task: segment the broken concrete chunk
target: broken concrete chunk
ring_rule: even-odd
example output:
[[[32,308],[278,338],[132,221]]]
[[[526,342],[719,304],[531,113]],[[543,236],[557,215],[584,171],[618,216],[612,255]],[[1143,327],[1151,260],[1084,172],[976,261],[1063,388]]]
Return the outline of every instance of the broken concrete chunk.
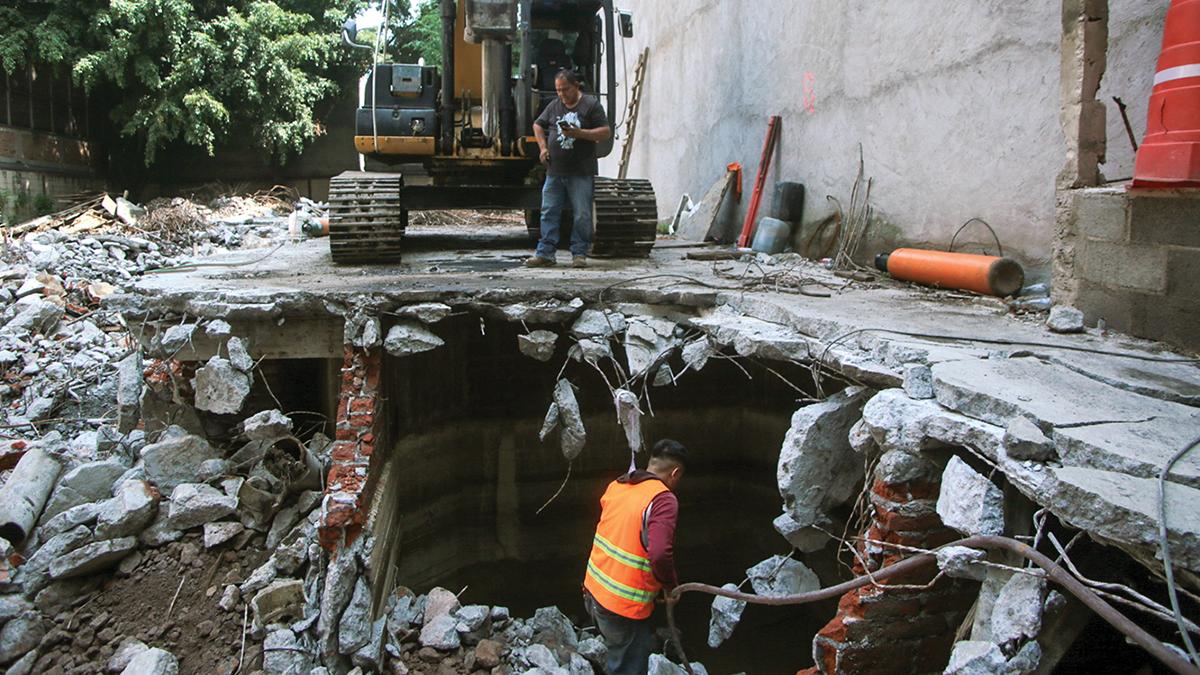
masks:
[[[932,371],[926,364],[911,363],[904,366],[903,377],[903,389],[910,398],[921,400],[934,398]]]
[[[425,604],[424,617],[424,621],[426,624],[434,619],[444,615],[449,615],[458,610],[461,606],[456,595],[446,589],[438,587],[431,590],[427,596]]]
[[[949,662],[944,671],[944,675],[995,675],[1005,673],[1006,660],[1003,653],[995,643],[982,641],[960,641],[955,644]]]
[[[378,317],[365,314],[361,312],[357,312],[345,318],[344,327],[344,343],[364,349],[370,349],[379,345],[382,337],[381,323]]]
[[[687,675],[687,671],[681,666],[677,665],[661,654],[653,654],[649,657],[647,675]],[[696,675],[707,675],[707,670],[700,662],[691,662],[690,664],[692,671]]]
[[[612,358],[612,353],[611,349],[607,341],[592,339],[582,339],[576,344],[571,346],[568,352],[568,356],[577,362],[587,362],[593,364],[597,364],[607,358]]]
[[[936,510],[945,525],[969,535],[1000,535],[1004,528],[1003,495],[999,488],[974,470],[964,461],[955,456],[949,461],[943,475]]]
[[[263,627],[273,623],[286,623],[302,618],[305,601],[303,582],[295,579],[276,580],[257,592],[249,602],[256,626]]]
[[[644,375],[660,360],[672,352],[676,345],[674,334],[675,323],[660,319],[645,317],[629,318],[624,338],[624,344],[630,377],[638,377]]]
[[[361,576],[357,579],[351,600],[340,618],[338,630],[338,652],[344,655],[350,655],[370,642],[371,636],[371,607],[372,601],[370,587],[366,579]]]
[[[111,567],[137,548],[137,540],[133,536],[102,541],[86,545],[56,559],[50,564],[49,571],[51,579],[60,580],[90,574]]]
[[[441,651],[451,651],[457,649],[461,646],[461,641],[456,628],[458,620],[448,614],[444,614],[425,623],[420,632],[419,641],[422,646],[429,647]]]
[[[607,310],[603,312],[593,309],[585,309],[576,320],[572,326],[571,333],[574,337],[581,340],[587,338],[607,337],[622,333],[627,329],[627,323],[625,317],[620,313]]]
[[[221,545],[231,540],[246,529],[241,522],[210,522],[204,524],[203,531],[203,542],[206,549],[210,549]]]
[[[1082,332],[1084,328],[1084,315],[1082,311],[1070,306],[1055,305],[1051,309],[1045,324],[1051,331],[1057,333],[1075,333]]]
[[[542,362],[547,362],[553,357],[558,336],[552,332],[544,330],[536,330],[524,335],[518,335],[518,347],[521,353]]]
[[[89,503],[78,505],[60,513],[45,523],[38,531],[39,540],[45,541],[70,530],[80,525],[90,524],[96,520],[100,507],[100,503]]]
[[[217,520],[233,513],[237,509],[238,500],[206,484],[186,483],[178,486],[171,492],[169,512],[171,527],[184,530]]]
[[[664,364],[656,370],[652,383],[653,386],[658,387],[662,387],[670,385],[675,382],[675,377],[669,365]]]
[[[1043,654],[1040,644],[1035,640],[1030,640],[1024,644],[1018,652],[1008,662],[1006,666],[1006,675],[1029,675],[1037,670]]]
[[[241,596],[238,587],[233,584],[227,584],[224,589],[221,598],[218,602],[218,607],[227,612],[232,611],[239,601]]]
[[[233,337],[227,341],[227,350],[230,362],[234,368],[243,372],[248,372],[254,367],[254,362],[249,353],[244,341],[241,338]]]
[[[29,610],[6,623],[0,631],[0,664],[8,664],[16,660],[37,647],[46,633],[47,626],[45,622],[37,611]]]
[[[221,337],[230,335],[232,331],[232,327],[227,321],[216,319],[210,321],[205,324],[205,332],[208,336],[217,337]]]
[[[65,474],[55,488],[42,514],[42,522],[47,522],[54,517],[70,508],[90,502],[96,502],[111,496],[114,482],[129,469],[126,465],[114,459],[108,459],[79,465]]]
[[[1054,460],[1057,456],[1053,443],[1035,423],[1023,416],[1014,417],[1007,427],[1003,439],[1004,447],[1010,458],[1021,460],[1030,460],[1042,462]]]
[[[169,652],[158,648],[151,648],[139,653],[131,660],[121,675],[178,675],[178,662],[175,656]]]
[[[390,329],[384,342],[384,348],[391,356],[400,357],[430,351],[445,344],[442,339],[420,323],[409,321],[403,321],[398,323]]]
[[[972,579],[981,581],[988,575],[985,566],[974,564],[986,559],[987,553],[982,550],[960,546],[950,546],[936,550],[937,567],[948,576],[954,578]]]
[[[126,480],[117,487],[115,496],[101,504],[97,513],[97,521],[95,535],[97,539],[109,539],[137,535],[153,521],[158,509],[158,495],[147,482],[140,480]]]
[[[146,478],[153,483],[165,494],[180,484],[194,480],[200,472],[201,464],[207,460],[220,458],[220,452],[214,448],[203,438],[189,434],[177,427],[170,427],[159,442],[145,446],[140,453],[143,462]]]
[[[566,459],[572,460],[581,453],[586,443],[586,432],[573,386],[567,379],[560,379],[556,385],[554,392],[554,401],[557,406],[561,425],[560,437],[562,452]]]
[[[150,649],[147,645],[139,640],[128,638],[123,641],[110,658],[107,663],[106,670],[111,673],[118,673],[122,672],[133,658],[142,652]]]
[[[570,620],[558,607],[544,607],[536,610],[533,617],[528,623],[533,632],[533,641],[554,649],[562,647],[572,650],[578,649],[578,637]]]
[[[711,357],[718,352],[716,348],[709,340],[708,337],[701,337],[685,344],[682,350],[682,356],[685,363],[689,368],[695,371],[699,371],[703,369]]]
[[[991,635],[993,640],[1000,644],[1004,644],[1037,636],[1041,629],[1042,610],[1047,591],[1045,579],[1039,575],[1029,574],[1013,574],[1003,587],[995,601],[991,616]]]
[[[237,369],[228,360],[214,356],[202,367],[197,369],[193,384],[195,392],[195,405],[198,409],[219,414],[233,414],[239,412],[251,390],[252,376]]]
[[[290,434],[292,427],[292,421],[278,410],[267,410],[256,414],[244,420],[242,426],[244,435],[252,441],[274,441]]]
[[[452,312],[452,308],[447,305],[440,303],[420,303],[401,307],[395,311],[400,318],[415,319],[423,323],[430,324],[438,322],[448,317]]]
[[[197,328],[197,324],[182,324],[169,327],[161,336],[160,343],[163,352],[169,356],[173,356],[179,352],[191,342]]]
[[[779,456],[777,468],[777,484],[784,501],[784,510],[801,526],[806,527],[825,520],[825,514],[856,496],[857,487],[863,479],[861,461],[848,445],[849,430],[859,419],[869,390],[861,387],[850,387],[821,402],[799,409],[793,416]]]
[[[640,423],[642,414],[637,395],[626,389],[618,389],[614,394],[614,403],[618,420],[624,431],[627,444],[632,454],[642,450],[643,444]]]
[[[824,549],[831,539],[829,535],[813,526],[802,526],[793,519],[789,514],[785,512],[773,520],[773,525],[778,533],[791,545],[802,553],[810,553]],[[816,524],[824,526],[827,522],[823,521]]]
[[[118,417],[117,428],[124,435],[134,430],[140,420],[140,411],[143,382],[142,356],[140,350],[135,350],[117,363],[117,391]]]
[[[558,426],[560,418],[558,407],[556,403],[551,403],[548,409],[539,433],[539,440],[544,442],[545,438]]]
[[[139,541],[144,547],[152,548],[176,541],[183,537],[183,532],[171,526],[168,509],[159,508],[155,520],[144,530],[138,536]]]
[[[874,477],[885,483],[892,484],[900,484],[918,481],[931,482],[939,479],[939,466],[922,454],[916,454],[900,451],[888,451],[881,456],[874,472]]]
[[[268,632],[263,644],[263,670],[266,675],[279,675],[298,674],[311,675],[316,664],[309,654],[310,650],[298,640],[294,631],[284,628]]]
[[[791,558],[777,555],[761,562],[746,571],[755,593],[761,595],[773,597],[798,594],[816,590],[821,587],[820,582],[815,573],[803,564]]]
[[[709,648],[717,649],[733,632],[747,603],[717,595],[712,604],[708,640]],[[723,590],[738,591],[736,584],[728,583],[722,586]]]

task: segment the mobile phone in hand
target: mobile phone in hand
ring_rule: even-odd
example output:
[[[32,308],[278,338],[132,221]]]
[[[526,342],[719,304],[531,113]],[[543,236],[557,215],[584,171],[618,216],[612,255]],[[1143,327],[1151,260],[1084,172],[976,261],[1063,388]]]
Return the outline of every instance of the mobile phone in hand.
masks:
[[[559,120],[558,125],[561,130],[565,130],[571,127],[570,123],[569,123],[564,120]]]

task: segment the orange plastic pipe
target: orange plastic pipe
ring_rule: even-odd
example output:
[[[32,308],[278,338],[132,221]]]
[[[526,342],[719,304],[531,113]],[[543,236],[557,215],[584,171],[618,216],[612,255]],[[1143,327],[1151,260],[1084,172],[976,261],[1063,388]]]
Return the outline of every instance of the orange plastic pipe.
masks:
[[[1024,282],[1024,274],[1020,264],[1011,259],[991,256],[917,249],[903,248],[876,257],[876,266],[895,278],[941,288],[966,290],[988,295],[1009,296],[1019,291]]]

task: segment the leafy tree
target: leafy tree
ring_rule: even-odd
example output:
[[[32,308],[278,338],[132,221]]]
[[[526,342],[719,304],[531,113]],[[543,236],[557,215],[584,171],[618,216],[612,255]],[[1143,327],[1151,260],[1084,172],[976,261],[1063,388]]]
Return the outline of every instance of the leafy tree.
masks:
[[[321,131],[313,107],[337,93],[340,83],[366,66],[371,55],[341,46],[340,28],[345,19],[366,6],[366,0],[42,0],[0,7],[0,66],[10,73],[30,62],[69,66],[76,80],[91,92],[112,91],[117,102],[109,113],[120,134],[135,141],[148,166],[159,150],[177,141],[202,148],[209,153],[234,130],[245,131],[269,155],[281,161],[298,152]],[[407,17],[408,2],[401,0],[397,12]]]

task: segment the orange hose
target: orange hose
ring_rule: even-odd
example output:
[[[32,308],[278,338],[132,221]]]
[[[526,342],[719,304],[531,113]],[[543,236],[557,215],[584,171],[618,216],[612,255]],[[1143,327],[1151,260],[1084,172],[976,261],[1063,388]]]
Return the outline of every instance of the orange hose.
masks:
[[[1014,295],[1024,284],[1024,274],[1020,265],[1011,259],[991,256],[917,249],[902,248],[877,258],[876,265],[895,278],[941,288],[966,290],[988,295],[1003,296]]]

